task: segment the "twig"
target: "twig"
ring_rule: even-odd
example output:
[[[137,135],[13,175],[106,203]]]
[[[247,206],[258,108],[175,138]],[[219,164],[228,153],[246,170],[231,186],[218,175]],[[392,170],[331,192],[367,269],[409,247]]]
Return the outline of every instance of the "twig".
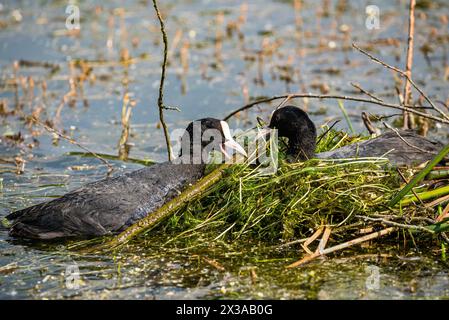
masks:
[[[445,232],[441,232],[440,234],[442,238],[443,238],[445,242],[449,244],[449,239]]]
[[[402,228],[407,229],[417,230],[427,232],[432,234],[436,233],[434,231],[430,229],[423,226],[419,226],[404,224],[391,221],[381,218],[373,218],[365,216],[356,215],[357,218],[360,218],[365,220],[372,221],[380,222],[386,225]]]
[[[304,242],[305,243],[301,245],[304,250],[308,253],[310,254],[314,253],[308,248],[309,243],[310,244],[318,238],[322,233],[324,229],[324,227],[320,227]]]
[[[356,134],[355,130],[354,129],[351,121],[342,101],[340,100],[338,100],[338,104],[341,111],[346,121],[351,133],[354,135]]]
[[[405,143],[410,147],[417,150],[418,151],[423,153],[434,154],[434,153],[418,147],[414,145],[409,142],[403,137],[401,135],[398,130],[387,123],[383,121],[382,122],[385,127],[391,130],[396,133],[397,136]]]
[[[289,95],[276,107],[275,111],[276,110],[282,107],[290,100],[291,100],[292,96],[290,95]]]
[[[396,168],[396,170],[402,179],[407,185],[409,182],[402,173],[399,168]],[[424,205],[423,201],[421,199],[415,191],[413,188],[412,190],[411,190],[415,197],[419,200],[422,205]]]
[[[203,256],[195,255],[193,255],[192,258],[198,258],[202,260],[213,267],[220,271],[226,271],[226,270],[220,263],[213,259],[209,259]]]
[[[414,17],[415,5],[416,4],[415,0],[410,0],[409,13],[409,20],[408,37],[407,56],[405,74],[407,75],[407,79],[404,87],[404,104],[409,104],[411,97],[411,91],[410,82],[407,80],[412,77],[413,54],[414,32],[415,21]],[[403,114],[404,118],[404,129],[410,129],[409,123],[412,123],[412,119],[408,113],[404,112]]]
[[[380,134],[380,130],[374,126],[369,118],[368,114],[366,112],[362,112],[361,115],[362,120],[365,126],[371,135],[374,134]]]
[[[440,100],[437,100],[435,101],[445,107],[449,112],[449,106],[444,102]]]
[[[383,102],[383,100],[371,93],[365,90],[358,84],[351,82],[350,84],[361,92],[375,100],[379,102]]]
[[[415,110],[409,106],[404,106],[396,104],[388,103],[384,102],[380,102],[374,99],[368,99],[350,96],[332,95],[325,95],[306,93],[300,93],[296,94],[285,94],[259,100],[254,101],[239,108],[233,111],[222,119],[226,121],[235,115],[243,111],[251,108],[262,103],[266,103],[280,99],[284,99],[290,96],[292,98],[303,98],[326,99],[337,99],[353,101],[361,102],[379,105],[413,113],[432,120],[442,123],[449,124],[449,117],[445,116],[447,119],[440,118],[426,113]]]
[[[291,264],[286,267],[291,268],[297,267],[314,259],[320,256],[344,249],[348,247],[380,237],[386,235],[390,234],[397,229],[393,227],[390,227],[383,230],[366,235],[349,241],[342,244],[337,245],[324,250],[321,252],[317,251],[313,254],[307,256],[302,259]]]
[[[324,233],[320,241],[317,249],[316,252],[318,252],[321,254],[322,254],[325,248],[330,236],[331,232],[332,229],[330,227],[326,227],[324,231]]]
[[[387,205],[391,207],[397,204],[408,192],[430,172],[449,152],[449,144],[442,148],[440,152],[426,165],[426,167],[416,174],[412,180],[405,186],[393,197]]]
[[[165,106],[164,104],[163,109],[167,110],[171,110],[179,112],[181,112],[181,109],[179,107],[173,106]]]
[[[51,133],[55,134],[61,138],[64,139],[70,143],[75,145],[84,150],[90,154],[91,154],[96,158],[103,162],[108,168],[108,172],[107,170],[108,175],[114,170],[113,166],[105,159],[87,148],[68,136],[50,127],[33,116],[30,116],[29,119],[34,122],[41,126],[47,131]]]
[[[375,57],[369,53],[359,47],[354,43],[351,45],[357,50],[368,57],[375,62],[384,66],[385,67],[398,73],[407,79],[410,83],[426,100],[432,107],[435,110],[447,120],[449,120],[449,116],[447,115],[432,102],[432,101],[420,88],[404,71],[397,68],[386,63]],[[412,112],[419,115],[422,115],[415,112],[408,110],[406,110],[410,108],[405,108],[401,110],[405,111]],[[407,105],[405,100],[404,98],[404,105]],[[377,103],[381,105],[383,104]]]
[[[163,128],[165,138],[167,147],[168,159],[170,162],[172,159],[172,153],[170,140],[168,131],[167,126],[164,120],[164,115],[163,110],[166,109],[163,102],[163,93],[167,60],[168,45],[167,36],[165,30],[164,22],[159,11],[157,4],[157,0],[153,0],[153,5],[160,23],[160,27],[162,35],[164,46],[164,54],[161,75],[158,100],[159,116],[161,124]]]
[[[419,217],[405,216],[387,215],[375,214],[370,215],[373,217],[388,219],[398,219],[414,221],[424,221],[428,223],[433,224],[435,221],[433,219],[426,217]]]

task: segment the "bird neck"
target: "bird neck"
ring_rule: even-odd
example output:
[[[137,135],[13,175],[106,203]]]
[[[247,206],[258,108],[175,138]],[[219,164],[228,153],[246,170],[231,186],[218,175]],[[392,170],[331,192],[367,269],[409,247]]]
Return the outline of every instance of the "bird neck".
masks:
[[[315,139],[309,139],[311,138],[306,139],[297,137],[290,137],[289,140],[289,144],[287,154],[294,157],[295,159],[303,161],[313,158],[315,155],[315,148],[316,146]]]

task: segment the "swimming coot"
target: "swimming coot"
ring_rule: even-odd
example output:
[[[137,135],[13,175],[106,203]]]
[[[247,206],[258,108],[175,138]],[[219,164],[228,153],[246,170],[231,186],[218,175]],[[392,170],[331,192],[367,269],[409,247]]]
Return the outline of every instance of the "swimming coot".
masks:
[[[139,170],[87,184],[57,199],[29,207],[12,213],[5,218],[13,221],[9,232],[11,236],[23,238],[40,239],[50,239],[72,237],[91,237],[117,233],[151,213],[176,196],[187,186],[194,183],[204,175],[208,150],[221,150],[227,157],[226,147],[233,149],[245,155],[243,148],[232,139],[229,128],[226,122],[211,118],[204,118],[189,124],[182,137],[182,146],[180,157],[175,161],[156,164]],[[206,140],[203,136],[208,131]]]
[[[287,154],[292,157],[298,160],[304,160],[312,158],[331,159],[370,157],[384,157],[388,159],[393,166],[412,165],[417,165],[432,159],[442,148],[444,145],[438,142],[434,142],[411,131],[398,130],[397,132],[391,131],[382,134],[375,138],[364,141],[351,144],[331,151],[315,154],[317,133],[313,123],[305,112],[299,108],[294,106],[286,106],[276,110],[272,115],[270,122],[269,127],[278,129],[278,136],[288,138],[288,145]]]

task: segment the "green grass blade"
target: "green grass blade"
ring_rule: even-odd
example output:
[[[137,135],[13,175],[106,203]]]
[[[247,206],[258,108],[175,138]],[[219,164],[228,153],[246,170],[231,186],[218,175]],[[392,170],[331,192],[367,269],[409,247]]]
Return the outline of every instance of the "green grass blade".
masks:
[[[404,196],[410,192],[412,188],[424,178],[433,168],[436,165],[449,153],[449,144],[447,144],[427,165],[424,169],[419,172],[404,188],[399,191],[397,195],[393,197],[393,199],[387,204],[391,207],[397,204]]]
[[[442,196],[449,194],[449,185],[443,187],[428,191],[424,192],[418,194],[419,198],[423,201],[434,198]],[[400,201],[401,205],[405,206],[413,202],[418,200],[415,196],[411,196],[413,197],[406,198]]]
[[[347,113],[343,103],[341,100],[338,100],[338,103],[341,110],[346,121],[351,132],[351,134],[355,135],[356,133],[354,129],[351,121]]]
[[[446,220],[430,225],[425,227],[437,233],[445,232],[449,230],[449,221],[447,220]]]

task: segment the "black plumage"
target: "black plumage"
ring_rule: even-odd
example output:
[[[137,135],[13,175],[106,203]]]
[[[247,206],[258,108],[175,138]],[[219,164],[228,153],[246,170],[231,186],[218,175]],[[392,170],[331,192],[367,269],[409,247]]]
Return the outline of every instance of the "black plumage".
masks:
[[[317,135],[315,126],[305,111],[293,106],[286,106],[276,110],[271,117],[269,127],[273,129],[278,129],[278,137],[286,137],[289,139],[288,144],[287,154],[297,160],[306,160],[314,157],[315,153]]]
[[[198,125],[189,124],[182,138],[184,151],[176,161],[157,164],[112,178],[108,178],[87,184],[57,199],[43,203],[11,213],[6,218],[13,221],[9,234],[15,237],[38,239],[50,239],[72,237],[87,237],[100,236],[117,233],[161,207],[165,203],[173,199],[189,185],[194,183],[204,175],[205,163],[201,158],[196,162],[192,162],[195,149],[201,152],[206,148],[210,149],[218,149],[228,142],[230,133],[226,123],[212,118],[197,120]],[[208,129],[215,129],[215,139],[194,140],[194,128],[199,129],[199,138]],[[229,133],[224,134],[223,128]],[[193,148],[196,143],[199,148]]]
[[[393,166],[409,166],[421,164],[432,159],[440,151],[443,146],[440,142],[434,142],[411,131],[398,130],[386,132],[377,137],[361,142],[354,143],[331,151],[315,154],[317,134],[313,123],[305,112],[299,108],[294,106],[286,106],[276,110],[273,114],[271,118],[269,127],[278,129],[278,136],[288,138],[288,147],[287,154],[297,160],[303,160],[311,158],[332,159],[370,157],[386,157]]]

